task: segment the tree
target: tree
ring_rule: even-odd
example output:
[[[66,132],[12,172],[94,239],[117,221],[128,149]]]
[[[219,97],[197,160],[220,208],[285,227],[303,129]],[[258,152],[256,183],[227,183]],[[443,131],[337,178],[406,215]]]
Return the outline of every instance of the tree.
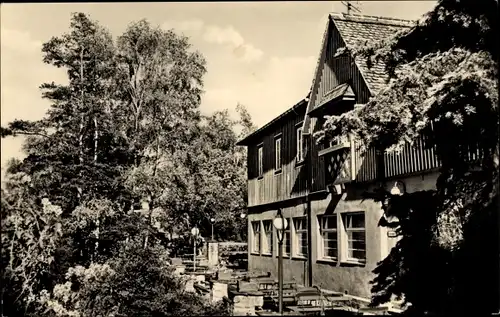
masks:
[[[402,238],[388,257],[375,269],[373,304],[389,301],[391,295],[404,296],[418,315],[424,312],[443,313],[489,313],[498,310],[498,227],[491,224],[497,223],[499,150],[498,145],[498,103],[497,52],[498,24],[496,16],[498,3],[492,0],[479,3],[469,1],[442,0],[416,26],[386,41],[366,44],[346,51],[354,55],[364,56],[369,67],[375,63],[383,62],[392,78],[386,87],[366,104],[342,115],[328,118],[318,138],[331,137],[336,138],[345,133],[353,133],[367,145],[396,151],[404,142],[411,142],[421,134],[428,140],[428,145],[434,147],[442,164],[435,191],[412,193],[397,197],[382,192],[378,199],[385,202],[385,217],[394,216],[399,220],[392,224],[384,218],[381,225],[396,227]],[[479,159],[471,162],[469,152],[477,152]],[[477,258],[488,259],[486,265],[477,265]],[[481,289],[482,296],[471,294],[471,289]],[[471,270],[477,273],[473,278],[466,277]],[[482,244],[489,241],[487,250]],[[424,267],[432,270],[424,273]]]
[[[7,185],[2,194],[2,243],[2,262],[10,267],[2,277],[3,305],[10,308],[9,315],[92,314],[96,312],[110,315],[109,303],[95,299],[95,291],[114,300],[115,308],[125,307],[105,283],[119,283],[114,278],[121,267],[135,270],[140,267],[142,258],[136,256],[140,245],[144,249],[140,256],[156,256],[159,247],[165,252],[175,247],[168,233],[188,229],[195,223],[207,234],[206,215],[222,219],[220,228],[232,234],[239,232],[243,223],[234,220],[234,206],[244,203],[244,161],[237,159],[235,124],[224,111],[204,119],[199,112],[205,66],[204,58],[191,48],[187,38],[152,26],[146,21],[133,22],[115,43],[107,30],[82,13],[74,13],[71,18],[70,31],[50,40],[43,45],[44,62],[68,70],[68,84],[42,84],[42,96],[52,102],[47,115],[38,121],[15,120],[0,129],[1,137],[27,135],[24,149],[28,156],[21,161],[14,161],[9,165]],[[166,293],[151,293],[150,304],[160,303],[155,314],[165,314],[177,305],[179,314],[195,313],[185,306],[191,300],[201,313],[221,312],[193,295],[176,293],[180,288],[179,283],[157,275],[165,267],[159,266],[146,273],[161,282],[157,287]],[[47,200],[59,206],[56,214],[45,215]],[[78,288],[74,278],[84,284],[81,289],[68,291],[67,282]],[[129,306],[126,315],[138,308]],[[251,126],[251,118],[246,116],[246,124]],[[136,253],[126,253],[132,245]],[[80,303],[96,305],[83,308]],[[136,275],[128,276],[131,284]],[[130,272],[122,271],[121,279]],[[40,305],[50,310],[41,312]],[[141,209],[136,205],[147,202]]]
[[[228,238],[241,239],[245,237],[241,235],[245,224],[238,215],[241,210],[245,205],[246,199],[246,161],[242,149],[236,147],[237,136],[235,132],[238,122],[231,119],[227,110],[214,113],[208,116],[203,116],[201,120],[193,130],[193,135],[187,144],[179,143],[174,152],[164,151],[158,159],[154,175],[151,171],[153,167],[147,164],[142,164],[135,172],[134,178],[136,186],[155,193],[156,201],[151,214],[160,224],[163,229],[168,232],[181,234],[190,230],[192,226],[199,226],[201,235],[210,236],[211,225],[210,220],[213,216],[215,220],[214,228],[217,235]]]
[[[103,28],[83,14],[78,13],[72,15],[71,32],[53,38],[43,45],[44,63],[67,69],[69,85],[46,83],[41,85],[43,98],[50,100],[52,105],[45,118],[34,122],[16,120],[3,129],[3,136],[25,134],[29,136],[24,148],[28,156],[22,163],[21,169],[33,177],[42,195],[46,195],[62,207],[64,212],[69,212],[82,201],[98,197],[115,195],[117,170],[113,167],[128,156],[120,150],[120,140],[109,133],[109,125],[112,120],[113,104],[111,97],[114,90],[111,83],[115,72],[113,57],[114,49],[111,35]]]
[[[118,48],[119,72],[118,81],[123,114],[120,122],[134,156],[134,168],[127,173],[126,185],[137,196],[147,200],[148,204],[150,222],[154,212],[165,219],[167,215],[173,220],[178,214],[171,214],[168,206],[160,205],[162,195],[176,184],[166,182],[163,178],[168,175],[158,175],[158,171],[166,162],[165,157],[175,158],[171,163],[181,169],[185,162],[177,152],[182,152],[191,139],[199,119],[199,108],[202,83],[202,78],[206,71],[204,58],[196,51],[192,52],[187,37],[177,35],[172,31],[166,31],[152,27],[145,19],[130,25],[123,35],[118,38]]]
[[[30,177],[22,172],[10,176],[10,180],[5,191],[2,188],[2,287],[4,311],[11,314],[22,314],[28,310],[36,299],[36,296],[50,277],[48,273],[54,260],[54,253],[62,234],[62,211],[60,207],[52,204],[45,198],[38,200],[31,196]]]

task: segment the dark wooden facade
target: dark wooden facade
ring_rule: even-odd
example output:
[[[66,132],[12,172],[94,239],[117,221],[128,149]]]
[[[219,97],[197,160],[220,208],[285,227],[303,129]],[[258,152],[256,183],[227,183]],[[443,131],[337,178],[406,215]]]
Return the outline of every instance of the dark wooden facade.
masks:
[[[363,79],[362,75],[359,70],[354,61],[349,55],[345,54],[336,55],[339,49],[347,47],[335,25],[330,21],[328,26],[329,30],[326,34],[330,34],[326,40],[324,52],[321,57],[322,61],[318,81],[318,86],[316,91],[311,95],[311,102],[314,109],[323,101],[323,97],[328,95],[331,90],[340,85],[348,82],[352,87],[356,97],[356,103],[363,104],[369,101],[370,95],[370,91]]]
[[[297,129],[301,126],[305,113],[306,105],[304,100],[297,107],[293,108],[280,118],[257,133],[249,142],[248,147],[248,207],[265,204],[303,196],[306,190],[307,171],[303,162],[296,161],[297,153]],[[281,137],[281,170],[275,168],[275,141],[277,137]],[[258,171],[258,149],[261,145],[263,149],[263,174],[260,178]]]
[[[239,144],[248,146],[248,206],[253,207],[303,197],[307,194],[307,179],[311,177],[310,193],[318,192],[327,190],[327,185],[332,185],[356,182],[358,183],[371,182],[433,170],[440,166],[434,149],[425,147],[425,141],[421,136],[412,145],[408,144],[398,153],[383,153],[373,148],[363,149],[362,144],[358,141],[346,136],[347,142],[333,146],[316,143],[311,135],[324,124],[323,112],[319,115],[308,115],[317,108],[324,107],[328,109],[328,114],[338,114],[351,109],[355,103],[362,104],[368,102],[371,92],[357,64],[349,55],[340,53],[339,49],[346,47],[346,44],[332,19],[329,19],[321,54],[309,100],[305,99]],[[302,126],[312,139],[307,149],[304,143],[305,156],[307,163],[297,161],[297,128]],[[328,100],[334,91],[341,85],[348,86],[354,97],[351,103],[344,100]],[[282,166],[280,170],[275,169],[275,138],[281,136],[281,156]],[[258,175],[258,149],[261,145],[263,149],[263,176]]]
[[[362,104],[367,102],[372,94],[353,58],[346,54],[339,54],[339,49],[347,46],[334,22],[329,19],[315,80],[310,96],[310,101],[305,99],[240,143],[248,147],[248,208],[306,196],[307,192],[307,179],[311,177],[311,193],[327,190],[327,185],[355,182],[369,182],[430,170],[440,166],[433,149],[425,149],[421,138],[412,145],[407,145],[401,153],[386,153],[380,154],[373,148],[363,150],[360,142],[348,137],[348,143],[332,146],[317,143],[312,138],[308,149],[304,144],[306,163],[297,161],[297,128],[302,127],[306,129],[310,127],[309,136],[321,128],[324,122],[323,114],[311,117],[308,113],[320,106],[327,106],[330,115],[350,110],[355,103]],[[348,85],[353,94],[352,102],[327,100],[340,85]],[[282,166],[280,170],[275,168],[275,141],[276,137],[281,137],[281,156]],[[259,176],[258,157],[258,149],[261,145],[263,149],[263,175]],[[309,124],[303,124],[306,119]]]
[[[367,70],[365,66],[339,49],[352,46],[356,39],[388,36],[401,26],[400,22],[370,17],[347,17],[338,15],[329,17],[313,82],[309,96],[275,119],[238,143],[248,148],[248,229],[249,245],[255,240],[253,233],[254,223],[262,228],[264,223],[275,219],[278,208],[288,220],[290,252],[285,255],[285,280],[294,280],[304,285],[317,285],[323,288],[365,297],[370,297],[370,281],[373,277],[372,273],[377,264],[386,257],[396,242],[390,240],[385,229],[378,225],[383,212],[379,204],[371,199],[364,199],[360,193],[378,186],[389,188],[394,184],[384,181],[393,178],[403,179],[409,191],[435,188],[437,173],[427,173],[440,167],[440,163],[433,148],[426,147],[426,140],[421,137],[398,153],[390,153],[372,148],[365,148],[360,141],[351,136],[345,136],[336,143],[325,142],[317,143],[313,134],[323,127],[326,115],[338,115],[352,109],[355,104],[366,104],[371,96],[384,85],[380,75],[384,69]],[[365,257],[361,262],[353,263],[346,256],[349,239],[346,235],[345,216],[360,213],[364,214],[364,243]],[[271,252],[267,249],[249,249],[249,270],[269,270],[276,274],[277,260],[277,233],[275,227],[270,234],[273,246]],[[324,256],[325,240],[329,248],[333,238],[323,236],[320,218],[325,217],[335,217],[336,256]],[[307,252],[298,254],[293,251],[299,240],[294,219],[307,217]],[[304,162],[297,162],[297,128],[302,128],[304,139]],[[281,168],[277,169],[275,165],[275,137],[281,137]],[[263,151],[263,173],[259,173],[259,146]],[[261,234],[257,237],[263,241]]]

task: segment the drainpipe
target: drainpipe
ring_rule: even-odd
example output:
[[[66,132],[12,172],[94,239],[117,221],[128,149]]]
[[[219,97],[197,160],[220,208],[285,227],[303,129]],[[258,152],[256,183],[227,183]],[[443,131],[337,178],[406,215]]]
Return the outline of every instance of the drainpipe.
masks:
[[[312,191],[312,144],[313,136],[311,132],[306,139],[307,140],[307,144],[306,179],[306,199],[307,221],[308,250],[307,261],[307,286],[310,287],[312,286],[312,279],[313,275],[312,264],[312,251],[313,247],[312,230],[312,215],[310,194]]]

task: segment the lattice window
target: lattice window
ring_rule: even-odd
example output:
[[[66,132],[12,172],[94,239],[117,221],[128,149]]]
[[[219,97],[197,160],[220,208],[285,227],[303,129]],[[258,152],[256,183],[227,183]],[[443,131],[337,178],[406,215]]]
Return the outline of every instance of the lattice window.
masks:
[[[330,176],[332,182],[343,180],[348,180],[350,176],[349,167],[350,169],[350,153],[345,149],[341,149],[343,150],[336,151],[334,154],[328,155],[328,158],[325,158],[327,163],[327,169]]]

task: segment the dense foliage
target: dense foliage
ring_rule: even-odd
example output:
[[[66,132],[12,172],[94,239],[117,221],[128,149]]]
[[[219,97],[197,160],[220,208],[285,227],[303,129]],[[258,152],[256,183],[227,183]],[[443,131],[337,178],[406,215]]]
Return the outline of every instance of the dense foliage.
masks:
[[[195,316],[199,315],[208,316],[229,315],[228,307],[226,302],[222,302],[216,305],[211,305],[203,299],[194,293],[184,291],[184,281],[173,273],[171,268],[166,265],[167,259],[164,248],[156,247],[146,249],[140,244],[131,244],[122,246],[116,257],[104,264],[92,264],[87,268],[80,266],[68,270],[65,282],[55,286],[51,297],[46,291],[42,291],[39,301],[44,312],[58,316]]]
[[[24,135],[26,158],[10,162],[2,197],[2,274],[3,313],[7,316],[42,315],[106,316],[220,314],[219,307],[212,307],[196,296],[184,293],[181,282],[168,273],[160,258],[180,245],[174,238],[197,225],[202,235],[208,237],[211,229],[210,218],[214,218],[218,237],[242,238],[244,221],[235,215],[245,204],[245,151],[235,146],[239,127],[246,134],[255,128],[244,106],[238,106],[241,120],[232,120],[226,110],[204,116],[200,112],[205,61],[189,44],[188,38],[152,26],[145,20],[132,23],[115,41],[107,30],[80,12],[71,17],[70,31],[45,43],[42,50],[44,63],[67,70],[68,84],[47,83],[41,85],[42,96],[53,103],[45,117],[37,121],[16,120],[1,128],[1,137]],[[127,294],[119,291],[125,286]]]
[[[369,67],[376,63],[384,63],[391,78],[386,87],[367,103],[339,116],[328,117],[319,138],[337,138],[346,133],[353,133],[368,147],[373,146],[390,151],[398,151],[405,142],[412,142],[422,134],[427,141],[427,146],[434,147],[442,165],[435,191],[407,193],[398,198],[382,191],[376,198],[384,202],[385,214],[381,225],[397,227],[401,238],[388,257],[375,269],[373,303],[377,304],[389,301],[392,296],[404,297],[418,315],[424,312],[472,314],[490,313],[498,310],[498,259],[498,176],[499,162],[498,133],[498,2],[493,0],[479,2],[451,0],[440,0],[436,7],[412,28],[382,42],[363,43],[345,52],[364,57]],[[470,160],[470,152],[478,153],[478,160]],[[398,219],[390,222],[386,219]]]

